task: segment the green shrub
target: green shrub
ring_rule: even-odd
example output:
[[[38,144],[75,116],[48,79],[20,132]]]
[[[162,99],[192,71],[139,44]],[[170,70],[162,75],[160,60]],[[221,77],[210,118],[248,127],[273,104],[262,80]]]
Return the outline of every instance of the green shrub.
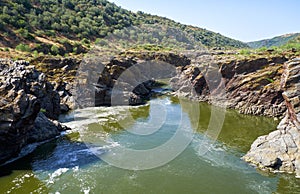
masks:
[[[4,30],[5,28],[5,22],[1,21],[0,22],[0,30]]]
[[[57,40],[62,44],[70,43],[68,39],[64,38],[62,39]]]
[[[99,38],[97,38],[95,42],[95,44],[99,45],[100,46],[105,46],[109,44],[104,40]]]
[[[238,52],[242,55],[250,55],[251,53],[252,52],[248,49],[243,49]]]
[[[268,48],[264,46],[265,47],[262,47],[256,50],[259,52],[264,52],[268,50]]]
[[[45,32],[46,37],[47,36],[54,37],[56,34],[54,30],[48,30],[46,31]]]
[[[275,82],[274,81],[274,80],[270,78],[267,78],[265,79],[271,83]]]
[[[27,29],[26,29],[20,28],[22,29],[17,30],[17,33],[24,38],[30,40],[34,39],[34,37],[29,33]]]
[[[83,44],[89,45],[90,44],[90,40],[86,39],[88,38],[83,38],[81,41],[82,45]]]
[[[289,43],[287,44],[282,46],[281,48],[286,49],[293,49],[300,50],[300,43]]]
[[[24,52],[30,52],[31,50],[29,46],[21,43],[22,44],[20,44],[16,46],[16,50],[18,50]]]
[[[59,53],[59,48],[57,46],[53,45],[52,44],[51,50],[51,54],[56,55]]]
[[[34,50],[33,53],[33,55],[35,58],[39,56],[39,54],[37,50]]]
[[[73,54],[77,54],[77,49],[78,51],[77,47],[74,47],[73,50]]]

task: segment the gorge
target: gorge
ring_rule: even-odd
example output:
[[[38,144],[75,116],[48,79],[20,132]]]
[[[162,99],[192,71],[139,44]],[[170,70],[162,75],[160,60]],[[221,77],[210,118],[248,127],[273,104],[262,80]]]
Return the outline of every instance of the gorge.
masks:
[[[182,24],[171,19],[138,11],[134,13],[106,0],[2,0],[0,4],[0,193],[175,193],[300,193],[300,33],[291,33],[253,42],[243,42],[200,27]],[[240,34],[247,31],[249,18],[245,17],[246,12],[238,15],[240,8],[223,15],[236,14],[235,19],[224,21],[221,26],[228,27],[237,19],[244,19],[245,29],[238,28]],[[213,4],[213,16],[227,9]],[[278,29],[284,22],[276,24],[276,28],[268,28],[269,34]],[[248,29],[254,33],[259,33],[261,27]],[[265,14],[272,7],[272,3],[263,9]],[[193,6],[196,2],[186,4],[191,11]],[[199,8],[192,16],[201,13]],[[151,1],[151,6],[161,6]],[[167,6],[169,10],[173,6],[175,2]],[[203,17],[201,21],[213,21]],[[263,18],[274,20],[275,16]],[[285,11],[280,6],[280,13]],[[181,17],[191,14],[186,12]],[[221,21],[222,17],[214,20]]]
[[[216,62],[222,75],[222,81],[225,85],[226,95],[226,104],[228,108],[237,109],[240,113],[275,117],[283,119],[277,130],[265,138],[261,137],[253,144],[250,152],[243,158],[247,161],[257,164],[263,168],[291,172],[297,171],[298,167],[297,153],[298,147],[297,141],[299,122],[297,116],[299,112],[299,92],[298,88],[299,76],[299,59],[292,59],[276,56],[268,58],[244,59],[237,61],[231,60],[225,63],[226,57]],[[62,87],[73,83],[61,82],[60,86],[54,86],[45,80],[45,74],[37,71],[25,61],[18,61],[14,62],[2,60],[1,64],[3,68],[2,74],[2,80],[9,80],[2,87],[2,99],[11,99],[11,102],[2,100],[2,113],[1,126],[5,127],[2,131],[3,144],[1,150],[11,150],[13,153],[3,153],[2,161],[16,155],[24,145],[57,136],[59,132],[68,129],[55,122],[51,125],[51,119],[57,120],[61,110],[68,111],[73,105],[65,99],[72,98],[71,89],[74,85],[66,89]],[[113,86],[120,75],[128,68],[139,62],[153,60],[174,64],[177,69],[177,75],[170,80],[171,86],[177,96],[182,96],[198,101],[206,101],[214,104],[210,97],[210,91],[205,80],[205,67],[201,66],[201,61],[192,60],[183,55],[178,55],[170,53],[158,53],[146,52],[144,53],[127,53],[125,57],[120,56],[115,58],[105,66],[103,72],[94,87],[95,95],[95,105],[109,105]],[[155,81],[150,81],[135,88],[129,96],[131,105],[146,103],[141,99],[149,99],[151,95],[151,87],[155,85]],[[69,62],[59,62],[65,65],[48,65],[53,69],[61,72],[70,66],[76,71],[79,63],[74,63],[69,60]],[[283,138],[284,146],[280,144],[276,150],[273,146],[264,146],[277,139],[271,138]],[[50,127],[42,130],[38,123],[46,121]],[[193,84],[187,92],[188,81]],[[261,156],[270,154],[270,158],[260,158]],[[15,146],[14,150],[5,146]],[[279,134],[291,134],[283,137]],[[257,154],[265,151],[269,154]],[[278,157],[278,153],[287,155]],[[284,154],[281,147],[286,147]],[[45,135],[37,135],[37,131]],[[99,86],[105,89],[99,90]],[[57,63],[54,59],[52,62]],[[7,138],[9,135],[12,139]]]

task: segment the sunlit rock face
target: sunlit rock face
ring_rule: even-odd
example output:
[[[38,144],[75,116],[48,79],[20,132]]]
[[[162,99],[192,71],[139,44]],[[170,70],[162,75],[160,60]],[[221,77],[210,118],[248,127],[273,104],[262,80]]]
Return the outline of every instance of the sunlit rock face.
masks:
[[[256,164],[259,168],[267,169],[274,171],[296,172],[297,176],[300,176],[300,112],[299,100],[300,92],[300,59],[294,59],[284,64],[284,69],[281,81],[281,88],[283,92],[283,96],[287,110],[285,118],[281,121],[277,128],[277,130],[265,136],[259,137],[252,145],[250,150],[243,158],[248,162]]]
[[[267,168],[273,171],[297,172],[300,176],[300,132],[299,114],[300,110],[300,59],[296,58],[292,59],[288,59],[284,57],[271,57],[263,58],[234,60],[230,61],[214,61],[217,65],[216,70],[207,65],[207,61],[199,60],[193,60],[191,65],[180,68],[177,75],[171,81],[171,85],[178,95],[200,101],[207,101],[213,103],[213,96],[223,83],[225,93],[219,104],[226,103],[228,108],[237,109],[240,113],[282,118],[282,120],[276,130],[268,135],[260,137],[253,143],[251,149],[243,159],[256,165],[261,168]],[[212,81],[211,72],[217,72],[221,74],[221,80],[215,82],[217,87],[211,88],[207,81]]]
[[[226,61],[218,60],[214,60],[210,63],[214,63],[217,65],[207,65],[207,61],[204,59],[199,59],[193,60],[191,65],[179,69],[179,73],[171,81],[171,85],[176,92],[178,96],[182,96],[194,99],[200,101],[206,101],[211,102],[223,88],[224,93],[221,97],[222,102],[215,102],[220,105],[227,103],[226,104],[228,108],[237,109],[240,113],[247,114],[260,115],[272,117],[282,117],[286,110],[286,108],[282,94],[280,83],[283,68],[283,64],[288,60],[283,57],[270,57],[268,58],[244,59],[237,60],[237,59]]]

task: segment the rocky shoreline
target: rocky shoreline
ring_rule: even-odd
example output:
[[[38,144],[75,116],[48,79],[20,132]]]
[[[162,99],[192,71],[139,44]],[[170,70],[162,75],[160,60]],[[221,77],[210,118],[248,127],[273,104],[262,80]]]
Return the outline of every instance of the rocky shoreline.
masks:
[[[267,169],[274,172],[280,171],[281,172],[295,173],[300,176],[300,106],[300,58],[289,59],[276,57],[274,58],[264,58],[248,61],[232,61],[228,63],[218,63],[219,71],[222,75],[222,79],[218,84],[224,84],[226,92],[225,97],[218,99],[222,102],[215,103],[215,99],[212,98],[211,92],[204,78],[209,75],[208,70],[194,64],[181,69],[179,74],[171,80],[171,85],[177,90],[176,95],[190,98],[199,101],[206,101],[218,105],[226,102],[228,108],[236,109],[241,113],[245,114],[260,115],[272,117],[283,118],[275,131],[265,136],[260,137],[252,144],[251,149],[242,159],[257,166],[262,169]],[[194,84],[191,90],[186,87],[187,80]]]
[[[224,93],[225,96],[221,96],[222,103],[226,103],[226,108],[237,109],[240,113],[245,114],[259,115],[271,117],[281,117],[285,113],[286,109],[280,86],[280,82],[283,69],[283,64],[288,60],[284,57],[271,57],[269,58],[265,58],[234,60],[225,62],[223,61],[214,61],[214,67],[202,66],[200,61],[196,61],[187,67],[180,69],[176,77],[171,80],[171,85],[177,92],[175,93],[179,96],[188,97],[197,101],[206,101],[211,103],[215,100],[212,98],[217,96],[212,94],[220,89],[219,88],[223,85]],[[206,79],[216,79],[216,85],[208,86]],[[220,77],[216,76],[211,78],[211,74],[215,74],[218,73]],[[192,85],[187,88],[188,80]]]
[[[54,86],[46,80],[45,74],[38,72],[34,66],[30,66],[28,62],[22,61],[0,60],[0,117],[0,163],[3,163],[9,159],[18,155],[23,147],[31,143],[44,141],[55,137],[60,134],[60,132],[69,129],[66,127],[61,125],[57,120],[60,114],[60,98],[58,92],[54,90]]]
[[[250,151],[242,158],[246,161],[252,163],[263,169],[274,171],[295,172],[300,176],[300,136],[299,132],[300,92],[299,86],[300,66],[300,59],[280,56],[258,57],[251,59],[212,60],[216,64],[213,68],[203,64],[206,54],[202,54],[192,59],[186,56],[172,53],[164,53],[146,52],[144,53],[127,53],[114,58],[104,66],[102,73],[93,84],[92,89],[95,93],[95,101],[91,104],[98,106],[111,105],[112,89],[123,72],[127,70],[135,64],[154,60],[171,64],[175,66],[177,71],[172,77],[170,84],[176,95],[199,101],[205,101],[219,105],[226,103],[227,108],[237,109],[240,113],[282,118],[277,130],[265,136],[259,137],[253,144]],[[31,62],[32,65],[25,61],[0,60],[0,124],[1,128],[0,133],[0,163],[4,162],[11,158],[16,156],[25,145],[36,142],[40,142],[54,137],[68,128],[61,125],[57,120],[59,115],[74,108],[74,94],[76,72],[85,71],[79,68],[80,60],[74,59],[50,59],[40,58]],[[127,104],[134,105],[141,104],[151,96],[151,87],[156,84],[154,80],[149,80],[140,84],[132,91],[125,91],[128,99]],[[211,90],[207,83],[206,78],[210,76],[213,72],[217,72],[222,76],[218,79],[212,80],[215,88]],[[224,85],[225,96],[215,95],[220,87]]]
[[[294,59],[284,64],[284,69],[281,80],[281,88],[283,92],[282,95],[285,100],[285,104],[287,108],[284,119],[280,123],[277,128],[277,130],[265,136],[259,137],[252,145],[250,151],[242,158],[246,161],[254,164],[258,166],[263,169],[267,169],[273,171],[281,171],[285,172],[294,173],[294,171],[299,178],[300,176],[300,105],[300,98],[299,100],[300,92],[300,59]]]

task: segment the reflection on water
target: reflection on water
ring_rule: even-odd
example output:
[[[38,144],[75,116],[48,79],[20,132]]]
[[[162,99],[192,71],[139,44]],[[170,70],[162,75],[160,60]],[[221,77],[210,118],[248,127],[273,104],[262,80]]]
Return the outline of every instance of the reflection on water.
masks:
[[[296,193],[300,191],[300,182],[291,175],[274,175],[258,171],[244,162],[240,158],[249,148],[252,142],[259,136],[268,133],[276,128],[277,122],[269,118],[242,115],[232,110],[226,111],[224,124],[216,142],[213,141],[205,136],[210,120],[212,107],[205,103],[198,103],[187,101],[180,101],[175,98],[164,97],[151,100],[150,105],[131,107],[128,112],[126,107],[104,107],[77,111],[75,120],[67,119],[67,124],[75,128],[74,132],[40,146],[31,154],[8,165],[0,167],[0,193],[81,193]],[[193,140],[186,150],[175,159],[166,165],[151,170],[139,171],[124,170],[109,165],[94,155],[82,141],[93,143],[97,140],[97,150],[100,154],[109,152],[111,147],[118,146],[131,147],[137,149],[148,149],[159,145],[171,138],[178,126],[181,118],[188,122],[195,132]],[[150,135],[137,136],[134,132],[154,123],[159,123],[163,120],[165,121],[156,132]],[[199,107],[200,118],[197,112]],[[207,151],[204,155],[203,148]]]
[[[218,137],[218,140],[235,149],[237,149],[243,153],[247,152],[250,147],[252,142],[259,136],[267,134],[272,131],[275,130],[278,123],[271,118],[261,117],[249,115],[240,114],[235,110],[226,110],[225,118],[223,124],[223,125]],[[211,116],[212,106],[206,103],[202,103],[186,101],[181,104],[183,111],[187,112],[192,123],[196,123],[199,125],[193,127],[197,132],[202,133],[206,132],[210,121]],[[199,114],[192,112],[195,110],[194,106],[199,106],[200,113],[200,117],[196,116]]]

